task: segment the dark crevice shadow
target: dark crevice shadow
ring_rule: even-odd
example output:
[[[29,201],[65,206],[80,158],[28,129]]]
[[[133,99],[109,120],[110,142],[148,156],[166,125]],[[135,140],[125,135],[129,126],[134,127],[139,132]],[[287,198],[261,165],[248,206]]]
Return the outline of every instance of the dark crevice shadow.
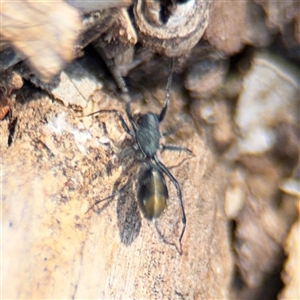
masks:
[[[18,119],[16,118],[12,120],[10,120],[8,127],[8,131],[9,131],[7,143],[8,147],[10,147],[12,145],[13,139],[15,132],[17,121]]]

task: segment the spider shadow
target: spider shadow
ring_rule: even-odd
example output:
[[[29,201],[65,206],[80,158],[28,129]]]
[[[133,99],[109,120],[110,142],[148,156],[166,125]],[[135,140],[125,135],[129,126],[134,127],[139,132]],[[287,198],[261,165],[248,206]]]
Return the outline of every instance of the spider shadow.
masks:
[[[117,200],[116,210],[117,214],[117,222],[119,230],[119,234],[121,242],[128,247],[136,239],[139,234],[141,227],[141,217],[136,197],[135,184],[137,177],[134,172],[139,166],[139,162],[133,159],[131,163],[126,165],[122,170],[121,174],[115,182],[113,186],[112,194],[106,198],[96,201],[89,210],[93,209],[92,210],[98,214],[100,214],[109,206],[111,202]],[[124,182],[124,178],[126,178],[125,184]],[[102,202],[106,202],[103,205]]]
[[[139,171],[142,167],[143,161],[140,161],[135,155],[135,151],[130,147],[126,148],[118,156],[121,163],[123,160],[122,171],[120,175],[113,185],[112,194],[107,197],[97,201],[92,205],[88,211],[92,209],[95,213],[100,214],[115,200],[117,200],[116,210],[117,214],[117,221],[119,230],[120,240],[124,245],[129,246],[138,236],[141,229],[141,214],[136,191],[136,186],[138,183],[138,177]],[[154,225],[157,232],[158,236],[162,242],[175,248],[180,255],[182,254],[181,244],[179,242],[179,246],[174,242],[169,241],[160,230],[158,224],[159,220],[155,220]],[[184,158],[179,164],[169,167],[171,169],[180,167],[188,158]]]

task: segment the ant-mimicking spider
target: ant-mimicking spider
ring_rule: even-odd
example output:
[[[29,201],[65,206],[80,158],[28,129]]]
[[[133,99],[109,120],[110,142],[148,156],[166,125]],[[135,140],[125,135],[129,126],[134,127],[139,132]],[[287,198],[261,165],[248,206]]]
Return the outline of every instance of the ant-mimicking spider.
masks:
[[[134,141],[133,145],[137,148],[137,150],[141,155],[144,166],[139,170],[138,181],[137,196],[139,205],[144,217],[150,220],[154,220],[160,217],[167,205],[168,197],[168,191],[163,174],[167,176],[176,188],[181,209],[183,226],[179,241],[181,243],[186,227],[186,217],[182,198],[182,194],[180,186],[178,182],[165,165],[157,158],[157,150],[185,151],[192,155],[192,151],[186,148],[177,146],[160,144],[161,135],[159,128],[160,123],[164,120],[169,103],[171,82],[172,82],[172,62],[168,79],[166,90],[166,96],[162,110],[159,114],[149,112],[145,114],[139,114],[136,122],[133,117],[129,100],[127,100],[126,107],[126,113],[131,125],[132,129],[131,131],[118,110],[101,110],[87,115],[90,116],[100,113],[115,113],[118,117],[123,129],[131,136]],[[105,200],[105,198],[94,203],[93,206]]]

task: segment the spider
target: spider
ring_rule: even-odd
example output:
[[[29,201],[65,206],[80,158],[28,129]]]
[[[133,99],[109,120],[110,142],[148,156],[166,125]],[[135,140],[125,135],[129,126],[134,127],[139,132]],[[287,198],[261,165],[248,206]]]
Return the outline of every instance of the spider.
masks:
[[[130,101],[127,99],[126,108],[126,113],[132,129],[131,130],[118,110],[102,110],[89,114],[88,116],[100,113],[115,113],[117,116],[124,130],[132,137],[133,145],[137,150],[141,159],[144,163],[139,172],[138,178],[137,197],[140,208],[145,218],[152,220],[156,220],[167,207],[168,195],[168,191],[165,180],[164,175],[168,177],[176,189],[181,209],[182,221],[183,227],[179,239],[180,244],[186,228],[186,217],[182,198],[182,194],[180,186],[178,182],[165,165],[161,162],[157,156],[158,150],[185,151],[192,155],[192,151],[186,148],[172,145],[164,145],[160,143],[161,134],[159,128],[160,123],[164,120],[169,103],[170,93],[170,89],[172,81],[172,67],[171,69],[166,88],[166,97],[161,112],[157,114],[150,112],[139,115],[136,121],[134,120],[131,109]],[[94,202],[94,206],[105,199]]]

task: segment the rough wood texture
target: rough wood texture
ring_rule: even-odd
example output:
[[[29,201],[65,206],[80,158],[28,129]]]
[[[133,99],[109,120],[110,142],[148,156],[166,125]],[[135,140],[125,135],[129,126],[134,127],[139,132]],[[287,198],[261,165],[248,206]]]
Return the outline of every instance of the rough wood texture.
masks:
[[[188,53],[198,42],[202,36],[209,22],[209,17],[211,2],[206,0],[190,1],[186,3],[179,3],[171,1],[167,2],[163,1],[141,0],[137,0],[134,9],[134,16],[137,32],[139,39],[145,47],[150,48],[153,52],[157,52],[165,55],[169,57],[179,57]]]
[[[1,161],[3,193],[2,197],[3,209],[3,298],[65,298],[81,299],[85,298],[118,299],[223,299],[228,296],[232,264],[223,209],[224,177],[213,157],[200,138],[188,117],[181,114],[183,102],[172,93],[172,106],[163,125],[163,131],[179,122],[185,134],[177,135],[176,139],[168,142],[191,148],[195,156],[191,158],[186,153],[166,152],[161,154],[162,161],[168,166],[181,185],[187,217],[187,227],[182,243],[182,256],[179,252],[178,238],[181,230],[181,215],[175,189],[167,180],[170,196],[169,206],[157,225],[166,240],[176,245],[167,244],[160,239],[153,224],[141,217],[135,197],[136,176],[139,165],[128,168],[129,159],[119,154],[128,140],[117,119],[111,115],[84,118],[74,116],[71,110],[38,95],[27,97],[24,105],[15,105],[11,113],[19,119],[11,147],[7,148],[5,141],[8,133],[6,120],[0,124],[4,139],[1,145]],[[118,181],[122,184],[127,183],[125,191],[115,197],[99,214],[92,210],[87,211],[95,201],[110,195],[114,188],[119,188]],[[154,105],[134,106],[134,111],[160,110],[161,103]],[[106,106],[122,110],[124,104],[112,98]]]

